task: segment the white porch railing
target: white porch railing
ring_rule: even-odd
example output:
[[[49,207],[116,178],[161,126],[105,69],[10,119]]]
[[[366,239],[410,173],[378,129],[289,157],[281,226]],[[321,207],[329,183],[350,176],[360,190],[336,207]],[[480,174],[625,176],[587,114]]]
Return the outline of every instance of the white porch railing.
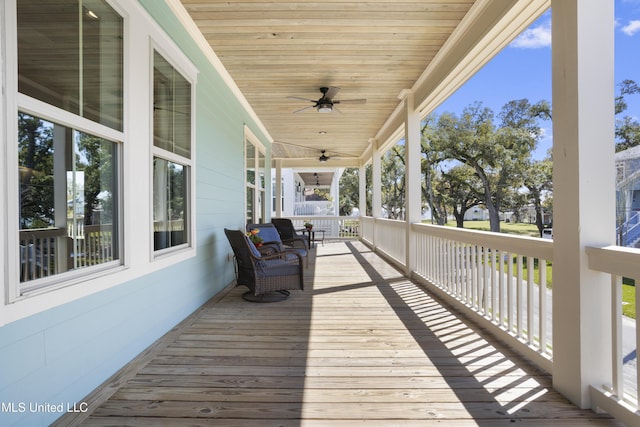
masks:
[[[374,218],[370,217],[360,217],[361,239],[370,245],[373,245],[374,241],[375,222]]]
[[[547,264],[551,268],[553,253],[553,242],[548,240],[422,224],[412,224],[415,241],[416,268],[412,273],[418,278],[436,287],[448,299],[464,311],[472,311],[483,324],[511,345],[517,348],[538,365],[551,372],[552,340],[552,321],[550,284],[547,280]],[[373,218],[362,218],[362,239],[391,261],[403,268],[406,264],[406,234],[404,221]]]
[[[66,240],[65,232],[65,228],[41,228],[43,229],[20,230],[20,244],[19,248],[20,252],[20,282],[24,282],[53,275],[65,270],[65,265],[60,263],[66,262],[66,248],[60,247],[60,242]],[[61,251],[64,258],[61,262],[60,258]]]
[[[385,256],[391,261],[400,266],[404,266],[406,258],[406,233],[405,229],[406,225],[405,221],[377,218],[375,218],[370,226],[372,227],[371,234],[365,241],[374,245],[376,250]]]
[[[114,244],[112,224],[94,225],[86,225],[69,221],[67,229],[61,228],[26,229],[20,230],[20,282],[26,282],[58,274],[73,269],[101,264],[112,261],[114,257]]]
[[[294,202],[294,215],[299,217],[304,216],[333,216],[334,210],[334,206],[333,202],[327,201],[306,201],[302,202]]]
[[[551,372],[552,341],[551,328],[552,317],[550,284],[547,280],[547,270],[553,257],[553,243],[549,240],[423,224],[412,224],[412,231],[415,235],[416,266],[414,274],[437,288],[460,308],[474,313],[478,320],[483,319],[482,324],[525,355],[538,365]]]
[[[321,230],[324,231],[324,238],[344,239],[357,238],[360,236],[360,222],[358,217],[320,216],[307,217],[303,216],[292,216],[294,217],[289,217],[292,221],[295,228],[300,229],[304,228],[304,223],[308,221],[312,223],[315,231]]]
[[[599,406],[628,425],[640,425],[640,405],[638,397],[638,384],[640,384],[640,371],[637,367],[637,354],[635,364],[624,364],[627,355],[623,351],[622,277],[634,279],[636,284],[640,283],[640,253],[637,249],[615,246],[609,246],[604,248],[588,247],[587,252],[590,269],[611,274],[611,291],[612,299],[611,314],[612,336],[611,354],[612,366],[612,384],[591,384],[591,399]],[[636,315],[635,324],[635,350],[640,342],[640,323]],[[636,288],[635,299],[636,311],[640,304],[640,294]],[[635,378],[629,379],[629,368],[634,369]]]

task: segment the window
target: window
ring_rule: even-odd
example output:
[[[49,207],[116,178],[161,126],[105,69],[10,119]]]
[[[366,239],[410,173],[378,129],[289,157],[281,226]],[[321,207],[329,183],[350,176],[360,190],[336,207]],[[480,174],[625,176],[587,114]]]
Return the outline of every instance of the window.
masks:
[[[120,131],[122,130],[123,110],[123,20],[104,0],[61,0],[53,2],[46,0],[19,0],[17,4],[18,46],[18,88],[19,92],[56,107]]]
[[[245,153],[246,187],[246,223],[263,223],[265,216],[266,203],[265,194],[265,184],[266,158],[264,152],[264,148],[253,134],[249,130],[245,128]]]
[[[154,52],[153,113],[154,147],[153,170],[153,219],[154,251],[161,251],[176,247],[188,246],[190,242],[190,180],[191,158],[191,101],[191,84],[166,60],[158,52]]]
[[[123,20],[104,0],[61,0],[52,3],[48,1],[20,0],[17,4],[18,104],[17,126],[18,130],[17,152],[19,177],[19,241],[17,245],[21,294],[59,282],[75,270],[120,265],[120,244],[119,155],[123,117]]]
[[[118,220],[117,144],[113,142],[26,114],[19,113],[19,127],[20,239],[20,282],[27,282],[67,271],[110,262],[119,258]]]

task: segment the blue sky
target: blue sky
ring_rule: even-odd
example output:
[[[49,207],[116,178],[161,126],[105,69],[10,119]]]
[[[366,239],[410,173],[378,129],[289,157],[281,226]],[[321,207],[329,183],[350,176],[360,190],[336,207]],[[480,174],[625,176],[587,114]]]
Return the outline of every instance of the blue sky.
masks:
[[[551,15],[549,10],[524,32],[452,96],[437,109],[435,113],[449,112],[459,115],[465,107],[476,101],[481,101],[483,105],[490,108],[497,114],[505,103],[511,100],[526,98],[533,103],[544,99],[551,102]],[[627,78],[640,84],[640,0],[615,0],[615,81],[616,85]],[[640,117],[640,94],[628,98],[629,108],[625,114]],[[534,153],[534,158],[542,159],[551,145],[550,136],[541,140],[537,149]],[[545,134],[550,135],[551,122],[543,124],[545,128]]]

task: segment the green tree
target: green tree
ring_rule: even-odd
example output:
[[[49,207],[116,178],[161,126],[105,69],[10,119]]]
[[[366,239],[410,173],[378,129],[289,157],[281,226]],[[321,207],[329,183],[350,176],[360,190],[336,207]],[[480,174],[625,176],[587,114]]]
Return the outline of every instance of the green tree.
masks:
[[[627,99],[629,95],[640,94],[640,86],[633,81],[627,79],[619,84],[620,93],[615,100],[615,111],[616,117],[615,126],[616,152],[622,151],[635,146],[640,145],[640,123],[637,118],[622,114],[627,110],[628,106]]]
[[[113,197],[114,191],[112,187],[115,163],[113,159],[115,155],[113,144],[103,139],[83,133],[79,135],[76,151],[76,170],[84,172],[84,224],[113,223]],[[176,188],[184,186],[181,170],[176,171],[172,166],[169,177],[172,188]],[[175,205],[177,211],[184,209],[184,200],[172,200]]]
[[[54,181],[53,158],[53,129],[51,125],[39,119],[20,112],[18,116],[18,159],[20,175],[20,229],[49,227],[54,225]]]
[[[433,115],[425,118],[422,123],[421,132],[421,151],[422,155],[421,164],[421,174],[423,178],[423,183],[421,187],[423,203],[428,207],[431,213],[431,222],[438,225],[445,225],[447,220],[447,212],[445,198],[445,194],[439,191],[444,189],[436,184],[443,178],[438,170],[438,166],[443,159],[443,154],[432,147],[431,141],[436,130],[434,126],[436,119]]]
[[[504,105],[498,117],[500,121],[496,124],[494,113],[477,102],[467,107],[459,118],[453,114],[445,113],[439,117],[432,139],[433,148],[443,153],[444,158],[455,160],[471,167],[482,184],[483,192],[482,196],[483,202],[489,212],[490,227],[493,232],[500,232],[499,213],[507,191],[512,188],[518,188],[522,183],[524,170],[527,166],[530,154],[535,147],[541,133],[538,120],[552,116],[547,102],[532,104],[526,99],[511,101]]]
[[[547,198],[548,194],[552,192],[553,188],[553,181],[552,177],[553,165],[551,157],[538,161],[531,161],[529,166],[524,170],[524,184],[528,191],[528,200],[534,207],[536,213],[535,218],[535,222],[541,237],[544,226],[544,204]]]
[[[381,165],[381,179],[382,183],[381,187],[382,205],[383,209],[387,212],[387,217],[393,219],[404,219],[405,199],[405,150],[404,144],[396,144],[383,155]]]
[[[482,203],[482,196],[483,188],[474,170],[466,165],[457,165],[442,173],[439,181],[436,185],[440,194],[443,194],[448,206],[451,206],[453,214],[456,220],[456,224],[458,228],[464,228],[464,216],[468,210]]]
[[[340,177],[339,186],[339,214],[342,216],[350,216],[354,208],[358,208],[359,204],[359,170],[356,168],[346,168]]]

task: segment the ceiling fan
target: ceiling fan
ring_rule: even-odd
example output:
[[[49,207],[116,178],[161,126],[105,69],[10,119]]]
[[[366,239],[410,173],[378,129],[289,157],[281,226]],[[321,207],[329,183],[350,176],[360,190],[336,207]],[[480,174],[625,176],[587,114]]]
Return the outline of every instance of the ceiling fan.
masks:
[[[319,89],[322,94],[322,96],[317,100],[293,96],[289,96],[286,98],[301,100],[311,102],[314,104],[295,111],[294,114],[301,112],[310,108],[314,108],[319,112],[323,113],[340,112],[335,105],[337,104],[346,103],[361,104],[366,102],[366,99],[353,99],[337,100],[333,99],[340,89],[339,87],[322,87]]]
[[[326,154],[329,152],[336,156],[343,157],[359,157],[352,154],[347,154],[334,151],[330,150],[323,149],[319,151],[321,154],[317,160],[323,163],[330,160],[331,156]],[[278,144],[295,147],[317,152],[317,149],[314,147],[303,145],[286,142],[280,141],[273,141],[274,144]]]
[[[325,162],[329,160],[331,158],[328,156],[326,156],[326,150],[321,150],[321,155],[318,160],[321,162]]]

